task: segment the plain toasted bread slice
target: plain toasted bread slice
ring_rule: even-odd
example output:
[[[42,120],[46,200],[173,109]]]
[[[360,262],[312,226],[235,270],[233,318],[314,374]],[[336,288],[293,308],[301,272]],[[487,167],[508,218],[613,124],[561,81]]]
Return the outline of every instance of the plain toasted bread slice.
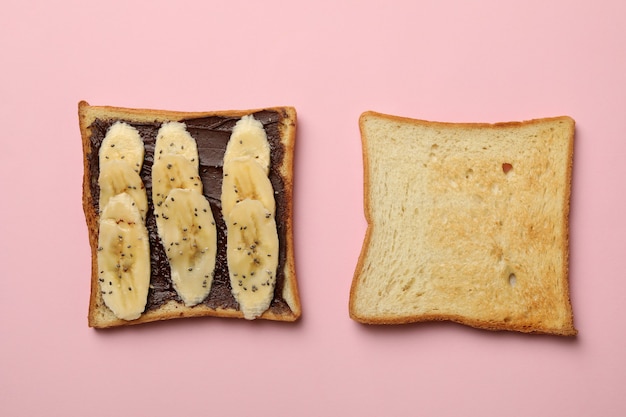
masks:
[[[276,204],[276,220],[280,244],[274,298],[269,308],[259,318],[280,321],[295,321],[300,317],[301,308],[297,285],[293,243],[292,207],[293,163],[296,129],[296,110],[291,107],[276,107],[248,110],[185,112],[133,109],[105,106],[91,106],[84,101],[79,103],[78,113],[82,138],[84,162],[83,203],[92,255],[91,288],[88,317],[89,326],[99,328],[112,327],[185,317],[213,316],[239,318],[244,317],[231,293],[226,258],[226,227],[222,218],[220,197],[224,151],[234,125],[243,115],[252,115],[264,125],[270,145],[272,162],[269,177],[274,187]],[[145,310],[138,319],[128,321],[117,318],[105,304],[98,288],[98,267],[97,262],[99,213],[98,208],[98,152],[104,136],[111,125],[119,121],[129,124],[138,130],[145,145],[145,158],[140,175],[148,192],[148,212],[146,223],[150,238],[151,262],[150,288]],[[204,194],[211,206],[217,227],[217,266],[210,293],[204,301],[192,307],[186,306],[173,289],[168,267],[164,263],[165,253],[157,233],[150,190],[155,138],[163,122],[184,122],[189,132],[196,141],[200,156],[199,170],[204,186]]]
[[[508,123],[486,124],[430,122],[367,112],[360,117],[364,165],[364,205],[368,227],[352,283],[349,306],[350,316],[356,321],[372,324],[393,324],[437,320],[450,320],[478,328],[564,335],[576,335],[569,295],[568,272],[568,223],[575,121],[567,116]]]

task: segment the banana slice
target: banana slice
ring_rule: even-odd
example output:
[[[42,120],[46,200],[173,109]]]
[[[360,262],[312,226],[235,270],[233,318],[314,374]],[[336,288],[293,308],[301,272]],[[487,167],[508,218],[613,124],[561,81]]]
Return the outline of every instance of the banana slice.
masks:
[[[224,164],[223,171],[223,178],[221,199],[223,216],[227,222],[229,215],[235,205],[239,202],[248,199],[259,200],[263,205],[273,216],[275,212],[275,201],[273,188],[269,179],[260,165],[249,157],[246,157],[232,160]]]
[[[140,172],[144,159],[144,144],[137,130],[133,127],[123,122],[117,122],[109,128],[101,145],[99,153],[99,161],[101,166],[108,161],[119,160],[123,160],[129,164],[135,172]]]
[[[157,134],[155,146],[155,161],[167,155],[179,155],[184,157],[193,164],[196,170],[198,169],[198,154],[196,141],[189,133],[186,129],[186,124],[179,122],[168,122],[163,123]]]
[[[174,288],[187,306],[193,306],[203,301],[210,292],[216,260],[217,244],[217,235],[215,223],[209,202],[203,195],[193,190],[176,188],[170,191],[161,207],[161,214],[158,225],[158,230],[169,260]]]
[[[99,271],[99,284],[102,297],[108,308],[119,318],[125,320],[132,320],[138,318],[144,310],[146,305],[150,276],[150,260],[148,234],[140,213],[131,196],[124,192],[111,198],[101,214],[99,229],[99,245],[97,255],[97,260]]]
[[[148,207],[146,191],[142,180],[137,172],[126,162],[122,160],[112,160],[100,165],[100,171],[98,181],[100,190],[99,199],[99,204],[101,213],[112,197],[121,193],[126,193],[131,196],[141,215],[142,220],[145,219]]]
[[[171,190],[178,188],[189,189],[195,190],[202,195],[203,186],[196,166],[182,155],[166,155],[155,161],[152,167],[152,197],[155,209],[155,213],[159,214],[161,210],[161,205]]]
[[[257,120],[251,115],[247,115],[242,117],[236,124],[233,129],[230,139],[227,145],[224,157],[224,164],[236,159],[244,157],[249,157],[259,163],[263,169],[266,176],[268,175],[270,164],[270,148],[266,133],[261,122]]]
[[[227,224],[227,258],[232,292],[245,318],[249,320],[255,319],[268,309],[273,298],[276,279],[279,243],[275,220],[271,212],[265,208],[261,202],[257,200],[246,199],[235,205],[230,213],[230,218]]]

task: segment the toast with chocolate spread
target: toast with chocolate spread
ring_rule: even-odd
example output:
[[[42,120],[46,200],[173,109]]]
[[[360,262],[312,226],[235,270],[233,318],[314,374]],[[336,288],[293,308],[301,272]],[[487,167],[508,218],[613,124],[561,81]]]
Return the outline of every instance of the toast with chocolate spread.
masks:
[[[84,158],[83,204],[92,256],[88,323],[90,327],[105,328],[178,318],[207,316],[286,321],[296,321],[301,313],[295,270],[292,215],[293,161],[296,130],[296,110],[290,106],[250,110],[186,112],[134,109],[90,105],[83,101],[77,106]]]
[[[368,324],[395,324],[439,320],[448,320],[483,329],[564,335],[575,335],[568,280],[568,224],[575,121],[568,117],[547,118],[521,122],[489,124],[473,123],[438,123],[367,112],[360,117],[364,164],[364,206],[368,227],[352,283],[349,306],[350,316],[356,321]]]

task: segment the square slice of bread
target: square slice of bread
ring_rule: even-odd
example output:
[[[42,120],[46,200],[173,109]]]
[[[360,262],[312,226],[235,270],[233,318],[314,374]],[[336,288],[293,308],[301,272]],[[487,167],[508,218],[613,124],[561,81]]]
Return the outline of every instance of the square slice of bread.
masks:
[[[176,318],[208,316],[243,318],[231,290],[226,253],[226,228],[221,211],[221,194],[224,152],[235,124],[242,116],[251,115],[262,124],[267,134],[271,155],[269,178],[274,189],[276,221],[279,243],[279,257],[274,296],[269,308],[258,318],[279,321],[295,321],[301,316],[301,308],[297,285],[294,255],[292,214],[293,160],[296,131],[296,110],[291,107],[276,107],[248,110],[185,112],[123,108],[106,106],[91,106],[84,101],[79,103],[78,112],[84,159],[83,204],[92,256],[91,281],[91,292],[88,315],[89,327],[101,328],[121,326]],[[145,156],[140,174],[147,191],[148,209],[145,222],[149,233],[151,275],[146,307],[139,318],[128,321],[117,318],[106,305],[99,290],[97,257],[99,225],[98,195],[99,149],[107,130],[115,123],[120,121],[129,124],[139,132],[145,148]],[[197,144],[199,156],[199,174],[202,180],[203,193],[210,204],[217,230],[217,249],[215,274],[209,295],[199,304],[189,308],[184,304],[173,287],[166,255],[158,234],[151,195],[151,170],[154,159],[156,134],[163,122],[182,122]]]
[[[368,227],[352,283],[349,306],[350,316],[356,321],[369,324],[393,324],[439,320],[448,320],[483,329],[564,335],[575,335],[568,280],[568,222],[575,122],[569,116],[496,124],[430,122],[367,112],[360,117],[364,165],[364,206]]]

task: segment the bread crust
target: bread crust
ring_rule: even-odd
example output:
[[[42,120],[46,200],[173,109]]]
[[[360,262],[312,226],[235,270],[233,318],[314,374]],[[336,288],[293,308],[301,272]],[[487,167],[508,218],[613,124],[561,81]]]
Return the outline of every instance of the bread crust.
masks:
[[[456,123],[429,121],[379,113],[372,111],[366,111],[359,117],[359,126],[361,135],[363,167],[364,211],[367,226],[361,251],[356,265],[350,290],[349,314],[352,319],[363,324],[384,325],[404,324],[431,321],[450,321],[481,329],[496,331],[515,331],[524,333],[549,334],[564,336],[573,336],[577,334],[573,321],[573,314],[570,297],[568,272],[569,258],[569,219],[573,162],[575,121],[568,116],[534,119],[522,121],[491,123]],[[366,124],[371,117],[399,123],[426,126],[438,129],[488,129],[515,128],[553,121],[562,121],[571,125],[571,133],[568,137],[567,142],[565,179],[563,177],[564,193],[563,209],[561,217],[564,233],[560,244],[563,249],[563,259],[560,272],[564,278],[564,289],[561,293],[562,299],[553,301],[564,306],[568,313],[558,328],[547,328],[538,323],[533,323],[484,319],[447,313],[441,314],[409,314],[395,313],[371,315],[360,313],[359,304],[364,302],[358,294],[366,259],[376,255],[369,253],[372,249],[372,235],[375,227],[372,211],[371,191],[372,183],[370,162],[372,158],[368,151],[367,141]]]
[[[243,318],[243,314],[238,309],[228,308],[214,308],[201,304],[191,307],[187,307],[179,301],[171,300],[156,309],[144,312],[138,319],[129,321],[118,319],[105,305],[98,289],[97,277],[98,273],[97,265],[98,229],[99,217],[95,206],[98,196],[93,196],[90,184],[89,164],[87,156],[92,152],[90,139],[92,132],[90,127],[95,120],[123,120],[133,122],[159,122],[218,116],[222,117],[239,118],[245,115],[262,111],[275,111],[284,115],[280,125],[280,139],[284,151],[283,164],[278,168],[284,187],[284,230],[285,252],[283,297],[289,308],[276,311],[269,309],[258,318],[267,320],[293,322],[301,317],[301,306],[296,276],[293,229],[293,158],[295,147],[297,114],[294,107],[270,107],[259,109],[189,112],[128,108],[109,106],[91,106],[85,101],[80,101],[78,105],[79,124],[82,141],[84,170],[82,203],[88,231],[89,244],[91,249],[91,288],[88,315],[88,326],[96,328],[117,327],[177,318],[200,317],[208,316],[230,318]]]

